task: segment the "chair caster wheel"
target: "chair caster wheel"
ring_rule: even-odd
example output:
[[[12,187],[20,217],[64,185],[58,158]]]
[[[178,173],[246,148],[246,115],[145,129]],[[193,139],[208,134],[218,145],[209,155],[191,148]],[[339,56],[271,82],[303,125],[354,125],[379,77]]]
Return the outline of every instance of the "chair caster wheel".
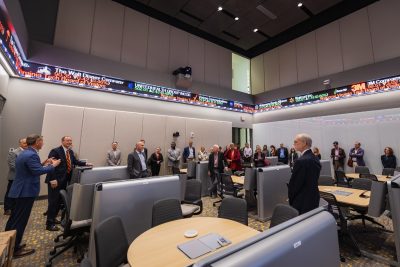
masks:
[[[55,249],[51,250],[49,253],[50,255],[53,255],[56,254],[56,250]],[[51,264],[51,263],[50,263]],[[51,265],[50,266],[51,266]]]

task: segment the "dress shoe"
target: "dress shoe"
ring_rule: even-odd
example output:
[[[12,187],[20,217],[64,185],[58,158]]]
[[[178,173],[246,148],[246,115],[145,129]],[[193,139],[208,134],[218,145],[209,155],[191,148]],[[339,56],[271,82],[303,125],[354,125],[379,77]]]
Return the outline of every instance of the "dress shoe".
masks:
[[[60,229],[58,226],[54,225],[47,225],[46,228],[46,230],[51,231],[59,231]]]
[[[4,215],[8,215],[7,216],[11,215],[11,210],[5,210],[4,213]]]
[[[61,221],[60,220],[54,219],[54,224],[61,224]]]
[[[19,245],[19,249],[25,248],[26,247],[26,243],[23,243]]]
[[[14,253],[13,258],[18,258],[30,255],[34,253],[35,253],[35,249],[21,248],[19,249],[15,252]]]

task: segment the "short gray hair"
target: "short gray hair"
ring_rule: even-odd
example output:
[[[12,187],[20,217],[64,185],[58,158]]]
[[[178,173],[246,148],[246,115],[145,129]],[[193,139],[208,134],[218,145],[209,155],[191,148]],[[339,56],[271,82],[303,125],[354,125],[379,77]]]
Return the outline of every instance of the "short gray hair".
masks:
[[[300,133],[302,134],[298,134],[296,137],[306,144],[307,147],[310,148],[312,147],[312,140],[311,136],[305,133]]]

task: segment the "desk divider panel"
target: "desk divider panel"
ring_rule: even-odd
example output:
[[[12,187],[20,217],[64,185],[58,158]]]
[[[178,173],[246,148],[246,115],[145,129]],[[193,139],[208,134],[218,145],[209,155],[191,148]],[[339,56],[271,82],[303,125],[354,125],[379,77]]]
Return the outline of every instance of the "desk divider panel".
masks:
[[[92,222],[89,247],[89,257],[94,267],[96,257],[95,253],[94,234],[94,230],[99,223],[112,216],[119,216],[123,221],[129,244],[142,233],[151,228],[152,220],[152,208],[155,201],[168,198],[180,199],[180,184],[178,176],[166,176],[164,177],[158,177],[147,179],[138,179],[105,183],[99,183],[95,186]]]
[[[393,225],[394,235],[396,249],[397,261],[396,259],[397,266],[400,266],[400,175],[394,177],[389,181],[387,182],[388,188],[390,207]]]
[[[196,169],[197,163],[194,159],[193,161],[189,161],[188,163],[187,170],[187,177],[192,178],[196,178]]]
[[[197,161],[196,172],[196,179],[202,182],[202,197],[204,196],[208,196],[209,194],[208,188],[211,186],[211,180],[209,176],[208,175],[208,161],[199,161],[198,163]]]
[[[270,157],[265,157],[265,159],[266,159],[270,162],[270,166],[276,166],[278,161],[278,157],[277,156],[274,156]]]
[[[291,168],[287,165],[279,165],[271,167],[263,168],[259,168],[257,174],[257,189],[258,195],[257,199],[258,209],[258,219],[262,221],[269,220],[272,216],[273,210],[277,204],[287,204],[288,196],[288,190],[287,185],[289,182],[291,175]]]
[[[331,176],[329,177],[334,177],[333,175],[332,168],[332,164],[331,160],[320,160],[321,168],[320,175]]]
[[[388,191],[386,182],[372,181],[371,192],[370,200],[368,208],[368,215],[375,217],[378,217],[382,215],[386,208],[386,198]]]

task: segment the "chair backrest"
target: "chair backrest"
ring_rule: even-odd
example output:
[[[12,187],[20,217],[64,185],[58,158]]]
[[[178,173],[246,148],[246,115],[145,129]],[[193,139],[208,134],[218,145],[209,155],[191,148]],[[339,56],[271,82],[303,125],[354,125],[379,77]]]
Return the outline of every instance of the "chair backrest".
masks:
[[[369,174],[370,172],[368,167],[364,166],[356,166],[355,169],[355,173],[365,174]]]
[[[373,181],[378,181],[377,177],[375,176],[377,175],[372,174],[360,173],[360,178],[364,178],[369,179]]]
[[[400,172],[400,166],[399,166],[395,168],[395,172],[396,171]]]
[[[227,174],[221,174],[222,191],[224,195],[230,195],[235,196],[237,192],[237,190],[232,180],[231,175]]]
[[[371,193],[370,200],[368,208],[368,215],[375,217],[379,217],[385,211],[386,207],[386,202],[388,190],[387,183],[379,182],[375,181],[371,181],[372,185],[371,189]]]
[[[395,169],[393,168],[383,168],[382,173],[382,175],[390,176],[394,176]]]
[[[127,252],[129,245],[124,227],[121,218],[117,216],[113,216],[108,218],[97,225],[94,232],[96,255],[96,267],[116,267],[122,264],[127,262]]]
[[[328,186],[332,186],[334,185],[334,181],[331,176],[327,175],[320,175],[318,182],[319,185]]]
[[[187,201],[195,201],[201,199],[202,184],[201,181],[193,179],[186,181],[186,187],[184,200]]]
[[[63,230],[65,235],[68,235],[72,222],[70,219],[70,207],[71,201],[66,190],[60,190],[61,201],[63,205],[62,216],[62,220],[61,224],[64,230]]]
[[[277,204],[274,209],[269,228],[273,227],[279,224],[289,220],[299,215],[299,212],[294,208],[288,205],[281,204]]]
[[[341,226],[346,226],[346,223],[345,225],[346,220],[342,213],[342,212],[339,206],[336,198],[334,194],[329,193],[321,191],[319,193],[321,198],[323,198],[327,203],[328,201],[328,209],[327,209],[335,218],[336,220],[338,217],[341,223]]]
[[[164,199],[156,201],[153,205],[152,212],[152,227],[171,221],[183,218],[180,201],[177,199]]]
[[[223,198],[220,206],[219,209],[218,217],[233,220],[241,223],[245,225],[248,225],[248,221],[247,204],[245,200],[243,199],[229,197],[229,198]]]
[[[363,178],[356,178],[358,179],[354,179],[352,183],[352,188],[357,189],[363,190],[367,190],[370,191],[371,189],[372,184],[372,180],[371,179]]]
[[[347,177],[346,179],[345,173],[341,170],[335,170],[335,176],[336,182],[338,186],[345,185],[343,186],[348,186]]]
[[[187,167],[187,174],[188,178],[195,178],[196,176],[196,170],[197,162],[193,160],[193,161],[188,162]]]

